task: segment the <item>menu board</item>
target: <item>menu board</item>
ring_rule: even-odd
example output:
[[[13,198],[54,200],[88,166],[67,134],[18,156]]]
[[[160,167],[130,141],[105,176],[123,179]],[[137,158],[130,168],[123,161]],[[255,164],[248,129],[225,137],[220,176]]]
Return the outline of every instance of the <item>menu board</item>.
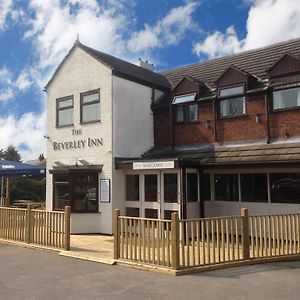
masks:
[[[100,179],[100,202],[103,203],[109,203],[110,201],[110,179]]]

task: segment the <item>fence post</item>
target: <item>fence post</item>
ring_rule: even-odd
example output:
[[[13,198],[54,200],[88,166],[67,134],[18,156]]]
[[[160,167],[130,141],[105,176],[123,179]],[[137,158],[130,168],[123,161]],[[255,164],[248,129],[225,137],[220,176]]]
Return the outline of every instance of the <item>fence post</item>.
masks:
[[[64,216],[65,226],[65,243],[64,247],[66,251],[69,251],[70,249],[70,206],[65,206]]]
[[[249,228],[248,209],[246,208],[241,208],[242,227],[242,243],[243,259],[246,260],[250,259],[249,240]]]
[[[9,178],[7,178],[6,183],[6,189],[5,206],[8,207],[10,206],[10,182]]]
[[[25,242],[29,244],[30,244],[31,240],[32,224],[31,225],[32,218],[31,214],[32,206],[33,205],[29,204],[27,206],[26,216],[26,220],[25,235]]]
[[[115,209],[114,214],[114,219],[113,223],[114,229],[114,259],[118,259],[120,256],[120,234],[119,236],[120,228],[120,223],[119,221],[120,211],[119,209]]]
[[[179,261],[179,221],[178,214],[179,213],[175,212],[171,214],[171,234],[172,240],[171,240],[172,266],[173,269],[178,270],[180,262]]]

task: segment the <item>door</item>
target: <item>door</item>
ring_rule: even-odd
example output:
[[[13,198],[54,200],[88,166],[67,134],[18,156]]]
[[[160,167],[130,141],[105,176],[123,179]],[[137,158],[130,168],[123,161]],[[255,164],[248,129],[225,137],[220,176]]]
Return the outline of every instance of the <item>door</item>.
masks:
[[[143,197],[143,201],[141,202],[143,214],[143,217],[148,218],[161,218],[160,199],[160,179],[159,172],[155,172],[151,173],[147,172],[149,173],[144,174],[143,179]]]
[[[161,171],[161,179],[160,177],[161,185],[161,192],[160,203],[161,219],[171,219],[171,214],[174,212],[178,212],[179,218],[181,217],[180,210],[180,193],[181,195],[180,186],[180,173],[175,171]]]

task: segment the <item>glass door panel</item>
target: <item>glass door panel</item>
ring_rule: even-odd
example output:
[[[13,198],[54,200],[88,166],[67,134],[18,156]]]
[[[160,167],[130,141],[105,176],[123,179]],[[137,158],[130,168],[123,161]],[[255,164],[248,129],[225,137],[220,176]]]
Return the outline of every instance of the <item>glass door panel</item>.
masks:
[[[177,177],[178,177],[177,173],[165,173],[164,175],[163,173],[164,181],[163,187],[164,189],[164,202],[169,203],[177,203],[178,201],[178,181]]]
[[[146,174],[145,177],[145,187],[144,185],[145,191],[145,201],[148,202],[157,202],[158,200],[158,175],[154,174]]]

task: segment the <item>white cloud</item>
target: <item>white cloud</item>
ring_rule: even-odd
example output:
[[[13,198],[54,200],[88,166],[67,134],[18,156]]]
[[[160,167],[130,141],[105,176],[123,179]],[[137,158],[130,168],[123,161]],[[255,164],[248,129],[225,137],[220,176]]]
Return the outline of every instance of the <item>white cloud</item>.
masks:
[[[183,6],[181,6],[171,9],[168,13],[164,18],[160,20],[152,27],[147,24],[144,25],[144,29],[133,33],[128,43],[128,47],[130,51],[134,52],[138,52],[148,50],[155,48],[159,48],[171,45],[175,45],[178,44],[186,32],[186,31],[195,27],[196,26],[191,16],[197,6],[197,5],[194,1]]]
[[[7,17],[11,11],[12,5],[12,0],[1,0],[0,3],[0,31],[4,29],[6,26],[6,21]]]
[[[0,149],[6,148],[7,146],[12,144],[19,150],[21,150],[22,159],[26,161],[27,160],[37,158],[40,153],[45,153],[46,145],[43,136],[45,132],[46,118],[46,113],[44,112],[40,114],[28,113],[24,114],[18,119],[11,115],[7,117],[0,117]]]
[[[24,33],[24,38],[29,39],[33,42],[38,58],[38,63],[37,67],[42,70],[51,67],[56,66],[63,58],[72,45],[78,33],[82,42],[103,51],[115,54],[120,54],[124,48],[124,42],[122,39],[121,31],[127,23],[126,17],[120,12],[116,13],[116,8],[105,9],[94,0],[84,1],[80,1],[72,0],[67,2],[63,2],[58,0],[31,0],[29,6],[34,15],[27,26],[31,27]]]
[[[209,36],[201,43],[197,43],[194,47],[193,51],[199,55],[202,53],[206,54],[209,59],[234,53],[239,52],[243,49],[243,41],[239,41],[235,30],[233,26],[226,29],[225,35],[218,31],[214,32],[213,34]]]
[[[232,25],[224,33],[217,31],[208,36],[204,41],[195,44],[193,50],[199,56],[203,54],[209,58],[212,58],[239,52],[245,50],[266,46],[275,43],[299,37],[300,35],[300,1],[296,0],[250,0],[247,2],[251,5],[249,10],[247,22],[247,36],[243,39],[239,39]]]
[[[22,70],[20,74],[14,79],[11,71],[5,67],[4,67],[0,69],[0,102],[3,101],[7,101],[13,99],[17,93],[22,92],[24,92],[32,85],[33,81],[32,77],[28,70]]]

